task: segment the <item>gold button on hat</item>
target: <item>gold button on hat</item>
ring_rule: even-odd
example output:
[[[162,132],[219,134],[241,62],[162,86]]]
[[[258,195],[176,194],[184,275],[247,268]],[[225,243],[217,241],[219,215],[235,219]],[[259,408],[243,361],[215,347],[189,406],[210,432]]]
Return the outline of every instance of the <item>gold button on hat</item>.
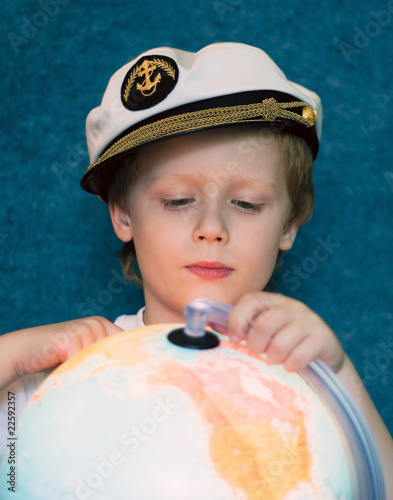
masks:
[[[315,109],[310,106],[305,106],[302,111],[302,116],[313,124],[316,122],[317,118],[317,113]]]
[[[316,158],[321,133],[322,113],[321,101],[317,94],[289,80],[269,56],[262,49],[239,43],[216,43],[207,46],[195,53],[167,47],[156,48],[142,54],[118,70],[110,80],[100,105],[89,113],[86,123],[86,135],[90,160],[90,164],[81,182],[82,188],[89,192],[100,195],[105,201],[107,187],[115,170],[123,158],[143,146],[184,134],[213,128],[246,125],[262,127],[270,127],[303,137]]]

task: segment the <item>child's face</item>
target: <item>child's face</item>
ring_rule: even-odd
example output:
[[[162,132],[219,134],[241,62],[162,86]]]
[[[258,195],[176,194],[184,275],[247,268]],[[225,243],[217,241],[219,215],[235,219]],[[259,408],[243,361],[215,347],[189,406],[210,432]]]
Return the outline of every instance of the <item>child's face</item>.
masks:
[[[130,214],[122,214],[111,206],[112,218],[117,235],[124,241],[134,240],[139,267],[142,274],[146,304],[145,321],[150,323],[181,321],[183,306],[196,297],[211,298],[233,304],[245,293],[263,290],[274,270],[278,249],[287,250],[292,246],[297,228],[286,226],[289,209],[289,200],[286,187],[284,166],[281,164],[277,137],[270,135],[262,141],[257,131],[241,129],[196,133],[153,145],[138,153],[138,165],[144,170],[130,191]]]

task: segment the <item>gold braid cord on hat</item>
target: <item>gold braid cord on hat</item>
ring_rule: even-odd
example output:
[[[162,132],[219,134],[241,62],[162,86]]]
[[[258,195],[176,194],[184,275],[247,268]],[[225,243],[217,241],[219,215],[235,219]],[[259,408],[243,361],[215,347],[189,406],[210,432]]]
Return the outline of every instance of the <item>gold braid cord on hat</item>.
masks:
[[[256,122],[261,121],[273,121],[278,118],[284,118],[292,120],[309,127],[313,126],[317,118],[315,110],[306,103],[298,101],[283,103],[279,103],[273,97],[257,103],[208,109],[191,112],[164,118],[153,123],[145,125],[131,132],[120,139],[104,152],[99,159],[88,167],[88,171],[111,157],[135,147],[160,138],[189,131],[227,124]],[[302,116],[287,109],[302,107]]]

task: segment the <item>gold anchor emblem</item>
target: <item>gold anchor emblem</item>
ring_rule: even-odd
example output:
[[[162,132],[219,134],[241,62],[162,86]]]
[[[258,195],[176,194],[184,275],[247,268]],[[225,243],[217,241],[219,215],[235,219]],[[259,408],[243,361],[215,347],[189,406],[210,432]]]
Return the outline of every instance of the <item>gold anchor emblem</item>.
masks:
[[[153,72],[157,67],[157,66],[149,61],[145,60],[142,64],[142,70],[138,72],[138,77],[145,76],[145,79],[142,84],[137,83],[137,88],[145,97],[150,96],[156,92],[156,88],[161,79],[161,74],[159,73],[153,81],[149,80]]]
[[[130,68],[123,81],[121,92],[121,98],[124,106],[128,109],[133,111],[148,108],[155,105],[165,99],[168,94],[172,91],[176,84],[178,76],[178,69],[175,62],[168,57],[162,56],[151,56],[142,58]],[[139,77],[139,83],[136,81]]]

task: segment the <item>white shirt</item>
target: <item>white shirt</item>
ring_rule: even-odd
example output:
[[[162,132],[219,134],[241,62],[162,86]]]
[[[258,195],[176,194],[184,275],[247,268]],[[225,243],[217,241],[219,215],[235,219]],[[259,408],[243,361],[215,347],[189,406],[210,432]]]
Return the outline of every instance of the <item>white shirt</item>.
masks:
[[[18,421],[20,415],[29,400],[38,387],[51,372],[46,373],[39,373],[31,375],[23,376],[7,387],[0,391],[0,463],[6,447],[8,434],[8,397],[9,391],[15,395],[16,405],[16,421]],[[135,315],[122,315],[115,320],[115,324],[124,330],[130,330],[139,327],[145,326],[143,320],[144,307]]]

